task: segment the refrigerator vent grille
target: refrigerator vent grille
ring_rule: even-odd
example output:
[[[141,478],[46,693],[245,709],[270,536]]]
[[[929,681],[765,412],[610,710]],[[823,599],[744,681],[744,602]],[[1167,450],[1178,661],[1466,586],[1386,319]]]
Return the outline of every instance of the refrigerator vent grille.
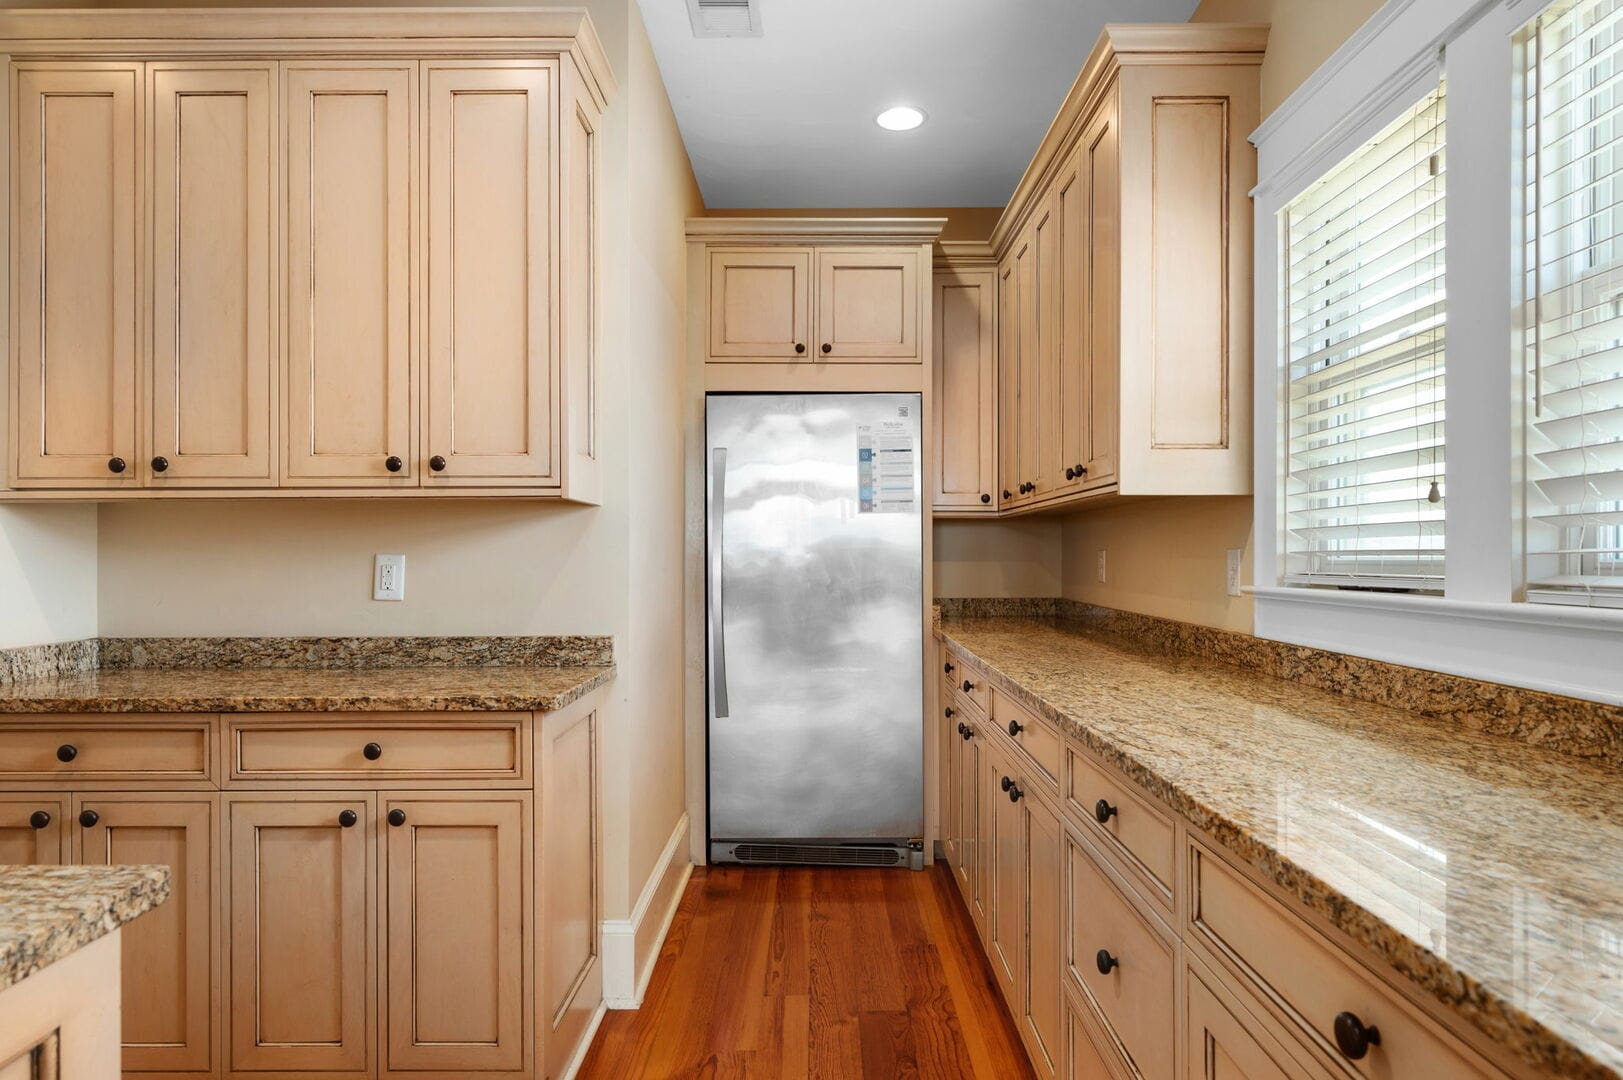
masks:
[[[733,847],[734,857],[741,863],[868,866],[890,867],[903,865],[903,853],[894,847],[843,845],[813,845],[746,843]]]

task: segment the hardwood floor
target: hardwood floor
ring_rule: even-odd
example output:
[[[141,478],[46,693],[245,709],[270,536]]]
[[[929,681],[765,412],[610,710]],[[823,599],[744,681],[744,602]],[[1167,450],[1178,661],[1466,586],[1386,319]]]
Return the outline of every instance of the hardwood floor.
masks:
[[[578,1076],[583,1080],[694,1078],[807,1078],[811,1080],[893,1080],[900,1077],[1014,1079],[1033,1076],[1013,1022],[1001,1001],[971,923],[944,863],[926,871],[804,868],[695,868],[640,1010],[608,1012]]]

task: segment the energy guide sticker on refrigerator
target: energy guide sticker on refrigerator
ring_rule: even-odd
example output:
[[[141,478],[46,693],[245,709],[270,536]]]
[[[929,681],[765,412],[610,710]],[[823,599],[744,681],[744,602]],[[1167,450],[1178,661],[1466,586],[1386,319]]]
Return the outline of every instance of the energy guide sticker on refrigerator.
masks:
[[[919,862],[923,825],[923,610],[919,394],[714,394],[707,396],[707,592],[709,837],[712,861],[907,866]]]

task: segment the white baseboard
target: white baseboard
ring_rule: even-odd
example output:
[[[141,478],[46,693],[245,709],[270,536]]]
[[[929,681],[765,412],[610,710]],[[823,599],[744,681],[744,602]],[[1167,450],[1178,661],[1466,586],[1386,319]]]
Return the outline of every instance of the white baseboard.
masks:
[[[622,920],[606,920],[601,924],[604,1004],[611,1009],[634,1009],[640,1006],[654,967],[692,870],[687,848],[689,819],[685,812],[679,820],[642,890],[629,918]],[[637,944],[639,932],[649,918],[657,920],[658,929],[639,964]],[[650,911],[662,893],[669,896],[660,911]]]
[[[561,1070],[559,1080],[574,1080],[595,1040],[595,1035],[607,1011],[607,1005],[600,1002],[590,1018],[574,1054]]]

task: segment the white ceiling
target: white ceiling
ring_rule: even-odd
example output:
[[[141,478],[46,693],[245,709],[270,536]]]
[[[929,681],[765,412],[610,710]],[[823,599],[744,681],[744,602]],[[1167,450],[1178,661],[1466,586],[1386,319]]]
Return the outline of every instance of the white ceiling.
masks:
[[[660,68],[707,205],[713,208],[1003,206],[1106,21],[1182,22],[1192,13],[1197,0],[759,0],[763,37],[698,40],[692,35],[686,0],[639,0]],[[915,104],[929,116],[923,127],[903,134],[884,131],[873,122],[878,111],[897,103]]]

